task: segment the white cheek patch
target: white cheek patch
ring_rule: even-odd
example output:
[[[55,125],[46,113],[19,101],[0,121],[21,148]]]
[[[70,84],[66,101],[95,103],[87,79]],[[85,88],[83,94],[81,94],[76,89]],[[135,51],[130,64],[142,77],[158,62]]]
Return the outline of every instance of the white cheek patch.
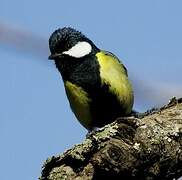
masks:
[[[64,51],[63,54],[66,54],[73,57],[78,58],[84,57],[84,56],[89,54],[91,52],[92,48],[92,47],[88,42],[82,41],[84,42],[79,42],[74,46],[67,51]]]

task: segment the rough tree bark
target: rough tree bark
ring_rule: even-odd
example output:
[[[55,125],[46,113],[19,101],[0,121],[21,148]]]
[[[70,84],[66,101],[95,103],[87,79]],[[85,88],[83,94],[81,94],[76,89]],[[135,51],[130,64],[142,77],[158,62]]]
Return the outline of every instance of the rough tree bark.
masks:
[[[75,146],[61,155],[50,157],[45,163],[42,169],[40,180],[77,179],[75,180],[108,179],[112,178],[115,179],[136,179],[140,180],[147,179],[176,179],[182,176],[182,99],[177,100],[174,98],[169,104],[156,111],[150,113],[146,113],[142,118],[131,117],[125,118],[120,118],[111,124],[107,125],[98,131],[90,134],[83,143]]]

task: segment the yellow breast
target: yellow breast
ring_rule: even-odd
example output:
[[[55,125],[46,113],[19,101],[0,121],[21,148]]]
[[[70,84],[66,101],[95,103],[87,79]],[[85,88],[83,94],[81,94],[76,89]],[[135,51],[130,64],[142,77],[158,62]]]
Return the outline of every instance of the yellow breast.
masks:
[[[88,129],[92,128],[92,120],[90,111],[89,104],[91,100],[89,98],[87,93],[80,87],[75,84],[72,83],[68,81],[66,81],[65,84],[65,88],[68,99],[70,103],[71,108],[77,118],[84,127]]]

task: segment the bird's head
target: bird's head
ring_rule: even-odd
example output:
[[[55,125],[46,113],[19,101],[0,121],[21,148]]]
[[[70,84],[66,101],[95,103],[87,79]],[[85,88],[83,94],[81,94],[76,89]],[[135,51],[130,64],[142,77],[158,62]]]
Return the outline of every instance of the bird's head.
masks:
[[[50,47],[51,54],[49,57],[49,59],[60,60],[61,58],[64,59],[64,57],[69,57],[79,59],[97,51],[98,51],[98,49],[91,40],[90,40],[84,35],[80,32],[72,28],[68,27],[64,27],[64,28],[56,30],[51,36],[49,40],[49,49]]]

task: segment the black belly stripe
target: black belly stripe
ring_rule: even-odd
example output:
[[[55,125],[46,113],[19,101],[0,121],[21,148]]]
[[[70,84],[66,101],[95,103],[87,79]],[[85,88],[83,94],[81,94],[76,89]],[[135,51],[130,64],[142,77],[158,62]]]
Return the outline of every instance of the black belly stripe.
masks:
[[[90,110],[93,118],[93,122],[94,126],[98,127],[102,127],[103,125],[108,124],[112,122],[118,117],[125,115],[123,112],[125,112],[125,111],[115,95],[109,92],[109,86],[105,84],[106,85],[100,86],[100,87],[97,91],[90,93],[92,101],[90,105]]]

